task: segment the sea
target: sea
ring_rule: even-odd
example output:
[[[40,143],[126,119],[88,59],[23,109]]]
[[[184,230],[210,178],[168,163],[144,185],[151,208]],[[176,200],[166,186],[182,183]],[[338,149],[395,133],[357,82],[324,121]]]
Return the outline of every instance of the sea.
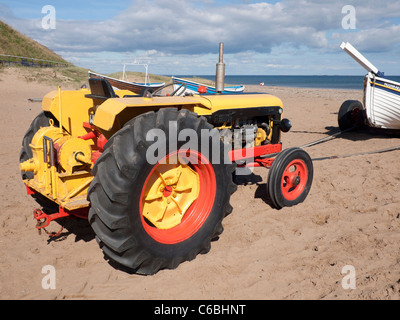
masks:
[[[363,90],[363,82],[364,76],[342,76],[336,75],[332,76],[330,75],[326,76],[320,75],[308,75],[304,76],[298,75],[295,76],[291,75],[233,75],[225,75],[225,84],[234,85],[258,85],[262,84],[266,86],[294,87],[303,88],[315,88],[336,89]],[[181,75],[175,77],[182,78],[194,78],[193,81],[199,82],[198,78],[209,79],[207,80],[215,81],[215,75]],[[386,78],[400,83],[400,76],[384,76]]]

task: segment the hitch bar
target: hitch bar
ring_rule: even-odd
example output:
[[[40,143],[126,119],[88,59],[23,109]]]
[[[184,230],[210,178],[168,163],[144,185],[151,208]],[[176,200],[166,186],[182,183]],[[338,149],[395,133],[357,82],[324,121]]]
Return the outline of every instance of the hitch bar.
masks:
[[[63,230],[63,226],[58,233],[49,233],[45,228],[49,226],[50,222],[57,219],[70,216],[69,215],[61,206],[59,212],[52,214],[49,215],[45,213],[41,210],[40,209],[36,209],[33,213],[34,219],[37,220],[36,228],[37,228],[40,236],[42,228],[47,234],[48,234],[52,237],[58,236],[61,232]]]

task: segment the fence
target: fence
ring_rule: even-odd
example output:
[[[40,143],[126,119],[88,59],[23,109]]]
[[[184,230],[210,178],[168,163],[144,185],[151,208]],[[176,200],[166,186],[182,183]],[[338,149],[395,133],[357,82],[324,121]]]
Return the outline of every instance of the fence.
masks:
[[[0,64],[12,66],[10,65],[20,65],[28,67],[67,67],[71,65],[70,63],[62,63],[64,62],[46,60],[33,58],[17,56],[7,55],[0,54]]]

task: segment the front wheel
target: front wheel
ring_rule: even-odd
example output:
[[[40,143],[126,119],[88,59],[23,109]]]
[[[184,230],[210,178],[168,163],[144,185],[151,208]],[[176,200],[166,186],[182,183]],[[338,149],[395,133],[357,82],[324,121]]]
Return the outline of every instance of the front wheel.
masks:
[[[278,154],[272,165],[268,176],[267,187],[267,192],[273,206],[277,209],[297,205],[305,200],[311,188],[313,177],[313,165],[310,156],[303,149],[297,148],[289,148]]]
[[[144,114],[132,120],[111,138],[105,147],[105,151],[97,161],[93,170],[94,178],[87,195],[91,203],[89,220],[99,243],[108,258],[140,274],[153,274],[162,269],[175,269],[181,262],[194,259],[198,253],[205,253],[210,250],[211,240],[223,232],[222,219],[233,210],[229,203],[230,197],[236,188],[232,181],[233,166],[223,164],[224,157],[223,146],[220,139],[213,139],[212,134],[202,136],[202,132],[211,130],[212,126],[203,118],[190,111],[167,108]],[[179,135],[193,138],[188,149],[188,141],[176,141],[176,137],[170,136],[173,131]],[[156,141],[160,148],[155,152],[152,140]],[[148,140],[149,136],[155,138],[155,132],[158,138]],[[155,156],[155,160],[148,157]],[[212,154],[217,151],[217,156]]]

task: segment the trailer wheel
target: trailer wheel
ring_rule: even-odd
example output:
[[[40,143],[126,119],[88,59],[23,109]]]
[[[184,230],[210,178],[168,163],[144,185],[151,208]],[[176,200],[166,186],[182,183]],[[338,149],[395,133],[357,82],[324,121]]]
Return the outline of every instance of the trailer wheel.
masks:
[[[277,209],[297,205],[305,200],[311,188],[313,177],[313,166],[312,161],[307,152],[299,148],[289,148],[278,154],[272,165],[268,176],[267,187],[267,192],[273,206]]]
[[[175,269],[181,262],[192,260],[200,253],[207,253],[210,249],[212,239],[223,232],[222,219],[233,210],[229,203],[230,197],[236,188],[232,181],[233,165],[224,165],[223,145],[220,139],[216,138],[220,164],[211,163],[211,153],[217,151],[212,148],[211,135],[202,143],[209,143],[208,155],[202,154],[201,130],[211,132],[212,127],[203,117],[199,117],[193,112],[168,108],[138,116],[129,122],[109,140],[105,147],[105,151],[97,161],[93,169],[94,179],[88,191],[88,198],[91,203],[89,221],[103,251],[108,258],[140,274],[153,274],[162,269]],[[170,125],[174,126],[177,134],[184,132],[195,136],[196,142],[188,150],[186,142],[178,141],[175,147],[170,132]],[[149,153],[155,142],[161,142],[156,161],[149,161]],[[147,137],[153,137],[150,142]],[[153,134],[157,132],[157,139]]]
[[[363,106],[361,102],[356,100],[346,100],[341,106],[339,110],[338,117],[338,123],[339,127],[342,131],[353,128],[359,128],[363,126],[365,122],[365,115]]]

